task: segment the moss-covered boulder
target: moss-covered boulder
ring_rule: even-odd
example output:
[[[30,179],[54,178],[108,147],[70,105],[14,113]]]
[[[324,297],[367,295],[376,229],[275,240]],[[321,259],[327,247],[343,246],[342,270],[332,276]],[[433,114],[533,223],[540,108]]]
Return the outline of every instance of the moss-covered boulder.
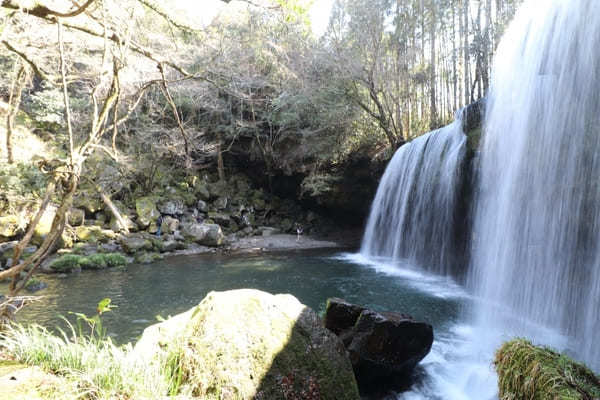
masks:
[[[74,229],[77,241],[82,242],[101,243],[105,243],[116,238],[115,232],[111,230],[105,230],[98,226],[79,226]]]
[[[19,226],[19,222],[17,216],[4,216],[0,218],[0,243],[7,241],[14,237],[19,233],[23,231],[22,227]]]
[[[72,226],[79,226],[84,224],[85,220],[85,212],[83,209],[75,208],[71,208],[68,213],[67,215],[68,223]]]
[[[499,400],[565,400],[596,399],[600,398],[600,379],[585,366],[574,361],[568,357],[551,349],[532,345],[529,341],[522,339],[517,339],[506,343],[497,351],[494,363],[498,374]]]
[[[127,264],[127,259],[122,255],[118,253],[99,253],[87,256],[74,254],[65,254],[50,263],[49,268],[55,272],[75,272],[83,269],[92,270],[102,269],[125,265]]]
[[[137,221],[139,225],[143,228],[147,227],[152,223],[156,221],[160,214],[156,206],[157,199],[153,196],[148,196],[139,198],[135,202],[136,212],[138,217]]]
[[[296,398],[313,399],[360,399],[351,366],[341,342],[335,335],[324,328],[315,312],[290,295],[273,295],[256,290],[242,289],[225,292],[211,292],[197,307],[162,323],[148,327],[134,349],[136,353],[155,360],[161,357],[175,361],[177,365],[173,369],[181,379],[180,391],[204,399],[292,399]]]

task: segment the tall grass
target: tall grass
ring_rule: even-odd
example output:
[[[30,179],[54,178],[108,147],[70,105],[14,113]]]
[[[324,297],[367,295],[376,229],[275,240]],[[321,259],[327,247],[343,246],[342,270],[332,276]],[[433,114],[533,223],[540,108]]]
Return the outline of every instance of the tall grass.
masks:
[[[24,326],[13,324],[0,333],[0,349],[24,364],[39,366],[51,372],[77,382],[81,398],[96,399],[150,399],[165,398],[177,383],[172,382],[174,374],[164,367],[168,361],[149,364],[141,360],[132,350],[131,344],[117,346],[108,338],[98,338],[77,333],[73,326],[69,325],[69,335],[61,330],[59,335],[55,335],[39,325]]]

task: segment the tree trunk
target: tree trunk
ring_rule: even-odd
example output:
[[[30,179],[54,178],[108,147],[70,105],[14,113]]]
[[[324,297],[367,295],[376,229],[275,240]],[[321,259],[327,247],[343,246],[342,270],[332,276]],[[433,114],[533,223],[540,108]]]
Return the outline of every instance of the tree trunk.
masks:
[[[435,1],[431,0],[431,23],[430,27],[431,43],[431,57],[430,80],[430,129],[432,130],[438,127],[436,97],[436,29],[437,13]]]
[[[464,42],[463,46],[464,66],[464,96],[465,105],[470,103],[470,75],[469,71],[470,69],[469,62],[470,64],[469,45],[469,0],[463,0],[463,30],[464,28],[463,34]]]

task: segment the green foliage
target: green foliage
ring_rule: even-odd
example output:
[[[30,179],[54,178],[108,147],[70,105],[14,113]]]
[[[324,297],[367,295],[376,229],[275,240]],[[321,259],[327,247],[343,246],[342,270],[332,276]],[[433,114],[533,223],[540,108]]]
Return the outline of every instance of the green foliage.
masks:
[[[71,272],[78,269],[102,269],[125,265],[127,264],[127,259],[122,255],[118,253],[100,253],[87,256],[75,254],[65,254],[52,262],[49,267],[56,272]]]
[[[525,339],[517,339],[506,343],[497,351],[494,363],[499,377],[499,392],[501,400],[514,400],[519,399],[540,400],[557,399],[564,400],[572,400],[600,398],[600,379],[585,366],[574,361],[565,355],[548,348],[535,346]]]
[[[45,127],[57,127],[63,124],[64,104],[62,92],[56,88],[48,87],[34,93],[28,97],[29,101],[29,106],[27,110],[34,120]]]
[[[17,196],[30,197],[30,196],[39,197],[46,187],[47,181],[47,177],[34,164],[28,163],[19,163],[11,165],[3,165],[0,169],[0,193],[10,193]]]
[[[314,174],[307,177],[302,181],[301,188],[301,195],[307,194],[310,196],[318,196],[324,193],[331,191],[332,185],[334,183],[340,178],[329,174]]]
[[[76,382],[76,386],[80,392],[78,397],[90,399],[163,399],[169,392],[169,388],[175,386],[161,368],[153,368],[132,355],[131,343],[121,347],[114,345],[109,337],[100,339],[80,334],[71,325],[69,334],[61,331],[59,336],[54,335],[45,328],[38,325],[25,326],[11,325],[0,334],[0,348],[4,353],[25,364],[38,366],[55,374],[64,376],[68,381]]]

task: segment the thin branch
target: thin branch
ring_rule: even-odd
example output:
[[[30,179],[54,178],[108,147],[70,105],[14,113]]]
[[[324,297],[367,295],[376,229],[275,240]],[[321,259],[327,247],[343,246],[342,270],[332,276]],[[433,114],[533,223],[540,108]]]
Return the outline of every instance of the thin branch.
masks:
[[[7,40],[2,40],[1,43],[10,51],[14,53],[27,63],[39,77],[48,82],[55,87],[55,84],[52,79],[31,60],[24,52],[17,49],[11,44]]]
[[[43,5],[37,4],[30,8],[26,8],[21,5],[17,2],[13,0],[2,0],[0,6],[6,8],[16,10],[20,10],[25,13],[41,18],[48,19],[46,18],[52,17],[67,18],[74,17],[84,12],[95,0],[89,0],[79,8],[72,11],[66,12],[61,12],[54,10],[50,9]]]
[[[66,75],[66,70],[64,50],[64,44],[62,34],[62,23],[59,18],[57,22],[58,32],[59,51],[60,57],[60,65],[62,81],[63,91],[63,98],[65,109],[66,118],[68,135],[69,139],[69,150],[70,164],[73,165],[73,133],[71,120],[71,116],[67,86]]]

